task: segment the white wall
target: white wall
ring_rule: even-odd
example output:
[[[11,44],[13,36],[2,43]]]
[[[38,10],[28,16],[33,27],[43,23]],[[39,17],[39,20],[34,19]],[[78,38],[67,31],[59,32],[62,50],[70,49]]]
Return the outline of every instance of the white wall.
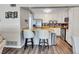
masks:
[[[71,36],[79,36],[79,7],[73,7],[75,8],[70,8],[69,11],[69,29],[67,31],[67,36],[66,37],[68,42],[72,45],[73,45],[72,42]]]
[[[72,10],[74,10],[73,13],[74,13],[73,16],[74,14],[73,21],[73,33],[72,38],[73,42],[72,47],[73,45],[73,53],[79,53],[79,7],[76,7]]]
[[[26,22],[24,21],[29,19],[29,11],[22,8],[20,8],[20,21],[21,29],[26,28],[28,28],[28,22]]]
[[[73,28],[73,33],[75,36],[79,36],[79,7],[75,7],[74,10],[74,14],[73,25],[74,23]]]
[[[73,10],[74,12],[73,8],[69,8],[69,16],[68,14],[69,18],[69,26],[68,24],[69,27],[66,31],[66,39],[69,44],[72,45],[72,42],[71,37],[73,33],[73,24],[74,26],[73,22],[74,18],[73,20],[74,15]]]
[[[17,5],[17,7],[9,7],[11,6],[7,4],[3,4],[1,5],[0,6],[0,34],[4,36],[6,41],[16,41],[17,43],[16,47],[20,45],[19,41],[20,39],[20,9]],[[13,18],[7,19],[5,17],[5,12],[9,12],[7,11],[17,11],[18,13],[18,18],[12,19]]]
[[[64,18],[67,17],[69,15],[67,13],[68,11],[67,8],[54,8],[52,9],[53,11],[51,13],[45,13],[41,11],[39,8],[40,11],[37,10],[34,11],[35,13],[34,13],[34,17],[35,19],[43,19],[43,22],[47,22],[48,24],[49,20],[57,20],[60,23],[62,22],[63,23],[64,22]],[[40,11],[41,11],[41,12]]]
[[[13,42],[17,42],[17,45],[14,46],[10,45],[5,45],[8,47],[20,48],[23,44],[21,41],[22,39],[21,34],[22,36],[21,30],[22,32],[22,29],[27,27],[28,26],[25,22],[25,19],[28,19],[28,16],[27,11],[23,10],[25,9],[20,9],[20,8],[22,5],[18,5],[20,4],[16,5],[16,7],[12,7],[8,4],[3,4],[1,5],[0,6],[0,34],[4,36],[7,42],[9,41]],[[13,18],[7,19],[5,17],[5,12],[9,12],[7,11],[14,11],[12,12],[17,11],[18,13],[18,18],[12,19]],[[27,5],[23,5],[24,6],[29,6]],[[20,21],[20,19],[21,19],[21,20]]]
[[[22,8],[20,8],[20,32],[21,30],[20,34],[21,40],[20,38],[21,45],[24,45],[24,41],[25,41],[23,37],[22,31],[24,28],[28,28],[28,22],[26,22],[24,21],[29,19],[29,12],[26,10]]]
[[[73,46],[73,54],[79,54],[79,36],[72,36],[72,40]]]

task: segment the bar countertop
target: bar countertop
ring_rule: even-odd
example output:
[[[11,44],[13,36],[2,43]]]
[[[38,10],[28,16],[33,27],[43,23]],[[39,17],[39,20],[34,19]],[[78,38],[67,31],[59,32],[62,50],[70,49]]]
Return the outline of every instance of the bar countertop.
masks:
[[[55,30],[60,28],[60,29],[64,27],[54,27],[44,26],[42,27],[34,27],[30,30],[35,31],[40,29],[44,29],[47,30],[51,32],[51,31],[55,31]],[[30,29],[27,28],[23,28],[22,31],[26,31]]]

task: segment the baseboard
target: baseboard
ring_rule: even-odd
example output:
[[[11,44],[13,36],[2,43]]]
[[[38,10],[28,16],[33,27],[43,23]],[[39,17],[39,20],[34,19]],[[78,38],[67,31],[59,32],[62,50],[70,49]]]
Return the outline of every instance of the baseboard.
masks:
[[[63,40],[71,47],[73,46],[66,41],[68,40]]]
[[[22,48],[24,46],[22,45],[15,46],[5,45],[5,46],[5,47],[10,48]]]
[[[69,41],[66,40],[63,40],[64,39],[60,36],[56,36],[60,38],[64,41],[71,47],[73,46],[67,42]]]

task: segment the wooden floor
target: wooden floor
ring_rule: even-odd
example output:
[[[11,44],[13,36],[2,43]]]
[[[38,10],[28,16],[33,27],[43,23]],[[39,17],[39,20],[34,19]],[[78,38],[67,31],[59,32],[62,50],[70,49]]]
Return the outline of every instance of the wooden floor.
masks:
[[[57,38],[57,45],[55,46],[49,46],[49,50],[48,47],[43,48],[45,49],[41,48],[37,47],[39,46],[34,46],[33,50],[30,45],[25,51],[23,48],[19,49],[8,48],[4,48],[3,50],[3,54],[72,54],[72,48],[65,42],[59,38]]]

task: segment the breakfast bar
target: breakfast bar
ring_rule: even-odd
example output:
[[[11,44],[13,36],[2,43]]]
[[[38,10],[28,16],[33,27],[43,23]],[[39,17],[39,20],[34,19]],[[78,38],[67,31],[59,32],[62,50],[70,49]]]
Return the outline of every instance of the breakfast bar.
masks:
[[[48,38],[49,42],[49,45],[56,45],[56,38],[57,36],[61,36],[61,28],[65,28],[66,27],[56,26],[55,27],[53,26],[48,27],[50,26],[43,26],[41,27],[34,27],[31,29],[30,30],[34,32],[34,44],[37,45],[39,44],[38,31],[40,31],[42,28],[42,30],[46,30],[50,33],[49,36],[49,40]],[[24,32],[28,31],[30,29],[24,28],[23,31]],[[54,35],[53,36],[53,34],[54,34]]]

